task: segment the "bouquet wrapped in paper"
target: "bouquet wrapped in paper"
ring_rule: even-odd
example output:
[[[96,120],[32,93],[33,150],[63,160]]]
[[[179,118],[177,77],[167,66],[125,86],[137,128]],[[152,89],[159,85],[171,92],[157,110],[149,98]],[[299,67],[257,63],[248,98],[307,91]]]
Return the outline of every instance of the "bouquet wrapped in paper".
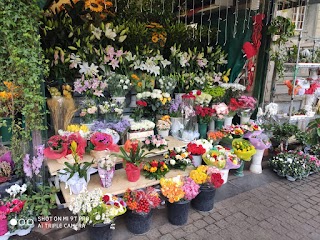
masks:
[[[254,146],[248,141],[241,138],[239,139],[234,139],[232,142],[232,146],[234,150],[234,153],[242,160],[246,161],[250,161],[252,156],[256,153],[256,150]]]

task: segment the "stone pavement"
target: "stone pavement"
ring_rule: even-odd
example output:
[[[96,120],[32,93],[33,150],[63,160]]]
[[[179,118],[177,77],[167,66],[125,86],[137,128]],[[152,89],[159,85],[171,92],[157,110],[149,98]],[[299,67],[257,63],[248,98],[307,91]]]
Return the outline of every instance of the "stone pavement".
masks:
[[[309,239],[320,240],[320,174],[313,175],[302,181],[290,182],[285,179],[279,177],[269,169],[264,169],[262,174],[258,175],[245,171],[245,177],[241,178],[230,176],[228,182],[222,187],[216,191],[216,201],[214,208],[211,212],[200,212],[190,209],[188,224],[181,226],[174,226],[168,223],[166,216],[166,209],[162,209],[156,210],[153,216],[153,223],[151,229],[148,233],[141,235],[135,235],[127,231],[125,226],[123,216],[116,220],[116,229],[113,233],[113,240],[125,240],[129,239],[136,240],[152,240],[156,239],[165,240],[181,239],[234,240],[288,240]],[[49,232],[37,229],[42,233],[45,234],[44,238],[27,238],[30,239],[52,239],[75,240],[88,240],[90,239],[86,231],[76,232],[69,229],[60,229],[56,231],[45,230]]]

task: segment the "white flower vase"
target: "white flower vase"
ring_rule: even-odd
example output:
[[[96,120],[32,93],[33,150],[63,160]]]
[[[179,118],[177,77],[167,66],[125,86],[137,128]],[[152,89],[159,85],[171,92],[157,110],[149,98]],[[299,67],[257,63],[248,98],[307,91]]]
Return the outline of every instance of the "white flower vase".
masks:
[[[241,116],[240,119],[240,124],[244,124],[250,122],[250,116]]]
[[[214,131],[215,129],[215,121],[213,118],[209,124],[208,131]]]
[[[233,116],[229,117],[225,117],[224,122],[224,127],[227,127],[232,125]]]
[[[114,102],[118,102],[123,105],[124,105],[126,98],[127,97],[112,97],[112,101]]]
[[[158,134],[164,138],[168,137],[169,135],[169,129],[165,130],[158,130]]]
[[[181,137],[180,131],[184,129],[183,120],[183,118],[181,117],[171,117],[171,123],[172,121],[171,128],[171,135],[177,138],[177,137]]]
[[[195,167],[196,167],[200,166],[202,163],[202,155],[192,155],[192,159],[193,157],[192,162]]]
[[[252,160],[250,167],[250,171],[256,174],[261,174],[262,172],[262,161],[264,153],[264,150],[260,150],[256,149],[256,154],[253,155]]]
[[[135,94],[132,94],[131,97],[131,99],[129,107],[136,107],[137,106],[136,103],[137,99]]]
[[[229,171],[229,169],[222,169],[220,170],[222,177],[222,178],[224,181],[223,185],[224,184],[227,183],[228,179]]]

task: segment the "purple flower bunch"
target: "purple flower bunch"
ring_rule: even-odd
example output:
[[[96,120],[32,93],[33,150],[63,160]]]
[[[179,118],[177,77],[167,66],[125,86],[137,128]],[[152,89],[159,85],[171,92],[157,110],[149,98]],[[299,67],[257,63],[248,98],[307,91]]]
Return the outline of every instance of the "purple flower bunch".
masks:
[[[105,90],[107,86],[107,85],[106,81],[101,80],[97,77],[94,76],[90,79],[85,79],[85,77],[83,74],[81,78],[76,80],[74,84],[74,91],[80,94],[84,93],[87,95],[101,97],[105,96],[103,94],[103,93]]]
[[[130,123],[127,119],[123,119],[118,122],[115,123],[103,121],[95,121],[93,127],[90,129],[93,131],[97,131],[103,129],[109,128],[114,130],[120,134],[121,135],[126,132],[129,128],[130,127]]]
[[[32,160],[30,162],[30,154],[26,154],[24,158],[23,159],[23,168],[24,172],[27,177],[32,178],[34,174],[35,175],[39,175],[43,162],[44,158],[44,145],[40,145],[36,147],[36,156],[33,156]]]
[[[182,102],[181,99],[175,99],[170,102],[170,104],[169,113],[170,117],[180,117],[182,116],[181,109]]]
[[[188,200],[192,200],[193,199],[199,194],[199,190],[200,186],[196,183],[195,182],[192,178],[188,177],[187,176],[184,180],[184,184],[182,188],[185,193],[184,199]]]

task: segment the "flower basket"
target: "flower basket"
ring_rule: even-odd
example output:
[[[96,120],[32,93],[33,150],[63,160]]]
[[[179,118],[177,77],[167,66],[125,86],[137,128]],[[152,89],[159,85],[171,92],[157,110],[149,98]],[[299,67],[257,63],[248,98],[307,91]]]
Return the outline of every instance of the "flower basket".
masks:
[[[190,201],[188,200],[182,200],[177,202],[171,203],[167,201],[166,202],[168,219],[171,224],[179,226],[182,225],[186,224],[188,220],[189,211]]]
[[[128,181],[133,182],[135,182],[139,180],[140,178],[141,173],[140,172],[141,167],[138,167],[131,163],[127,162],[125,168],[126,173]]]
[[[204,212],[210,211],[213,209],[214,205],[214,201],[215,193],[216,189],[214,187],[206,185],[201,185],[200,188],[200,193],[192,200],[191,201],[191,206],[195,209],[199,211],[206,211]]]
[[[110,240],[112,239],[113,231],[111,228],[111,224],[107,224],[100,223],[93,225],[89,225],[88,228],[89,235],[91,240]]]
[[[125,221],[127,229],[131,232],[135,234],[142,234],[148,232],[150,229],[152,221],[152,216],[153,214],[152,209],[149,213],[145,214],[142,214],[136,213],[130,210],[127,210]]]

